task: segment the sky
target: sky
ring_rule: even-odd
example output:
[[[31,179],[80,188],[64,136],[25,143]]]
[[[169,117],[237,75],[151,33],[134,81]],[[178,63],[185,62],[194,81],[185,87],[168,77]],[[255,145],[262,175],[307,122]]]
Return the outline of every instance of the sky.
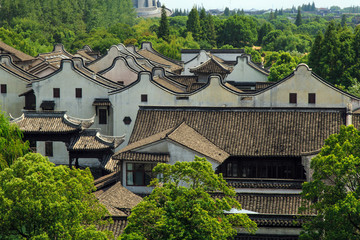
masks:
[[[254,8],[259,10],[266,9],[276,9],[296,7],[301,5],[310,3],[315,2],[315,6],[318,8],[336,6],[338,6],[342,8],[352,6],[360,6],[360,0],[297,0],[293,1],[275,0],[160,0],[161,4],[164,4],[167,8],[172,9],[178,8],[185,9],[191,9],[193,5],[203,6],[207,9],[219,9],[223,10],[225,7],[229,7],[231,9],[240,9],[249,10]]]

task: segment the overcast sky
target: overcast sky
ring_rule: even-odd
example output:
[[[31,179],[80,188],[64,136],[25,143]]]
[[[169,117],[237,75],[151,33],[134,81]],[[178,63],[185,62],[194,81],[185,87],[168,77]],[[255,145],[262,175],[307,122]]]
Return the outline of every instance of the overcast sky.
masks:
[[[316,1],[300,0],[287,1],[281,0],[160,0],[160,2],[168,8],[173,9],[178,8],[187,9],[191,9],[194,4],[201,6],[203,6],[207,9],[223,9],[228,6],[231,9],[237,8],[247,10],[249,10],[253,8],[261,10],[262,9],[290,8],[294,5],[296,7],[300,5],[315,2],[316,8],[324,7],[339,6],[342,8],[352,6],[360,6],[360,0],[314,0]]]

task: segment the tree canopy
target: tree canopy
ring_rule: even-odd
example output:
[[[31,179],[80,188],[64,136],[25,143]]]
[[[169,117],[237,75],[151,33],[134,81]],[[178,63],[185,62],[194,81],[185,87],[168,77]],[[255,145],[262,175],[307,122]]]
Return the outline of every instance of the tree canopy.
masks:
[[[97,231],[94,224],[100,224],[102,220],[108,213],[106,209],[100,204],[92,193],[95,188],[93,184],[93,178],[89,170],[70,169],[65,166],[59,166],[57,167],[46,158],[39,154],[29,153],[18,159],[9,167],[0,172],[0,238],[11,239],[85,239],[107,239],[108,235],[103,232]]]
[[[331,135],[326,141],[320,152],[311,162],[311,167],[314,171],[311,182],[304,183],[302,194],[303,198],[311,202],[310,208],[317,212],[317,216],[311,219],[304,225],[304,229],[301,235],[301,239],[320,239],[324,240],[341,239],[359,239],[360,237],[360,175],[360,132],[352,126],[342,126],[339,133]]]
[[[173,165],[165,164],[158,164],[153,170],[160,175],[162,180],[155,179],[150,184],[155,187],[150,196],[144,198],[144,200],[133,209],[132,213],[128,219],[128,224],[123,233],[120,239],[155,239],[159,240],[172,239],[195,239],[199,240],[204,239],[228,239],[236,234],[236,230],[232,226],[242,227],[251,232],[256,231],[256,224],[245,214],[225,214],[224,211],[228,211],[233,208],[241,209],[240,204],[233,198],[235,191],[229,187],[221,175],[215,174],[210,163],[204,158],[200,158],[196,157],[194,161],[188,162],[178,162]],[[210,194],[215,192],[224,194],[222,198],[213,198]]]
[[[10,124],[9,120],[4,113],[0,112],[0,171],[12,165],[17,158],[22,156],[26,154],[29,150],[29,144],[23,142],[23,135],[18,126],[14,124]]]

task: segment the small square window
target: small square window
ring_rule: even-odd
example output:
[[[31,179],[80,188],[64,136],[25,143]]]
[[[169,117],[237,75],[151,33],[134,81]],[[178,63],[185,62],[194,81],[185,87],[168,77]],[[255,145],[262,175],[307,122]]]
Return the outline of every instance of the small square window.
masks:
[[[289,103],[292,104],[296,104],[297,102],[297,93],[290,93],[289,96]]]
[[[76,98],[82,98],[82,88],[76,88],[75,91]]]
[[[53,142],[45,142],[45,156],[47,156],[52,157],[53,155]]]
[[[53,88],[53,97],[56,98],[60,98],[60,88]]]
[[[309,93],[308,96],[308,103],[311,104],[315,104],[316,102],[316,94],[314,93]]]
[[[105,109],[99,109],[99,124],[107,124],[107,110]]]
[[[7,85],[5,84],[1,84],[1,93],[7,93]]]
[[[148,102],[148,96],[146,94],[142,94],[141,97],[141,102]]]

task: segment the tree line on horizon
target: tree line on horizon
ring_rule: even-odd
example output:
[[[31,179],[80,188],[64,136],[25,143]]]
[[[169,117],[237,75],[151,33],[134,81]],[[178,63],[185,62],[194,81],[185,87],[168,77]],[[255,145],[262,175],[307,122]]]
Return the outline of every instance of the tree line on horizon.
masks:
[[[276,81],[288,75],[298,63],[303,62],[309,64],[320,76],[341,87],[348,89],[358,82],[359,77],[355,70],[347,71],[353,62],[345,60],[351,58],[355,49],[353,40],[355,32],[355,24],[356,16],[343,15],[342,19],[333,20],[335,25],[346,26],[345,36],[338,36],[339,42],[323,43],[315,40],[318,34],[325,34],[328,27],[332,25],[329,19],[306,12],[301,9],[313,9],[314,4],[305,4],[297,9],[297,14],[288,14],[281,10],[253,16],[245,15],[243,11],[229,12],[220,16],[211,15],[203,8],[194,7],[184,16],[167,16],[163,14],[162,18],[137,19],[131,0],[109,0],[105,1],[95,0],[67,0],[54,2],[49,0],[21,0],[16,1],[6,0],[0,0],[0,39],[6,43],[35,57],[38,53],[51,51],[55,43],[63,43],[66,49],[73,53],[85,45],[89,45],[95,50],[104,53],[112,45],[121,43],[138,46],[144,41],[151,41],[155,49],[166,56],[179,60],[181,49],[207,49],[216,48],[220,49],[243,48],[252,56],[253,61],[270,68],[271,72],[269,80]],[[344,45],[339,53],[343,55],[349,54],[342,63],[342,67],[332,68],[327,61],[317,62],[313,60],[319,45],[326,45],[328,49],[330,44]],[[258,46],[262,49],[258,51],[252,50],[252,46]],[[331,53],[323,49],[323,56]],[[340,74],[341,69],[346,69]]]

